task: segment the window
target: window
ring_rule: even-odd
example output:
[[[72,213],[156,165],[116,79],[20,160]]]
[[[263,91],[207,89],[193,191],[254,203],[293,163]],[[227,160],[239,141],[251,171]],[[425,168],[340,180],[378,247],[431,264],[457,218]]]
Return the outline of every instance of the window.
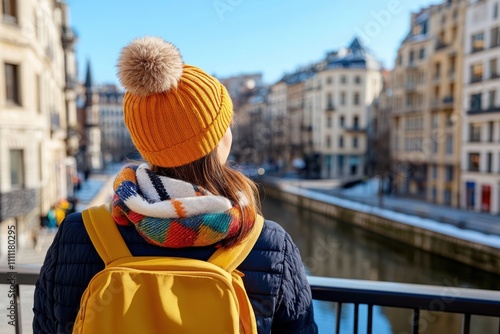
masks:
[[[35,90],[36,98],[36,111],[39,113],[41,113],[41,105],[42,107],[41,98],[42,93],[41,90],[41,79],[40,75],[37,74],[35,78],[36,92]]]
[[[480,51],[484,49],[484,33],[482,32],[480,33],[474,34],[472,37],[471,45],[472,47],[472,52],[476,52]]]
[[[432,165],[432,179],[435,179],[433,180],[437,179],[437,167],[436,165]]]
[[[472,83],[479,82],[483,79],[483,65],[482,63],[478,63],[478,64],[471,65],[471,78],[470,82]]]
[[[493,79],[499,77],[497,70],[497,60],[496,58],[492,58],[490,61],[490,78]]]
[[[341,78],[341,82],[342,84],[346,84],[347,82],[347,77],[344,75],[342,75]]]
[[[411,51],[409,55],[409,64],[410,66],[414,64],[414,60],[415,56],[414,51]]]
[[[489,107],[490,109],[494,109],[495,108],[496,100],[496,90],[491,90],[489,93],[488,97],[489,103]]]
[[[338,174],[341,175],[343,174],[344,170],[344,155],[338,155]]]
[[[360,94],[356,92],[355,94],[354,92],[354,96],[353,101],[354,105],[360,105]]]
[[[345,125],[345,120],[344,116],[342,116],[341,115],[340,120],[339,124],[340,122],[340,127],[344,127]]]
[[[331,148],[331,138],[328,134],[328,136],[326,136],[326,146],[327,148]]]
[[[356,84],[360,84],[361,82],[361,77],[360,76],[356,76],[354,81]]]
[[[447,46],[445,42],[445,35],[444,31],[443,31],[439,33],[436,46],[436,49],[440,49]]]
[[[344,141],[343,136],[339,136],[339,147],[342,148],[344,147]]]
[[[470,142],[480,142],[481,140],[481,125],[479,124],[470,124],[469,129],[469,138]]]
[[[359,162],[359,157],[357,156],[350,156],[349,160],[350,168],[350,175],[356,175],[358,170]]]
[[[489,152],[487,154],[487,173],[491,173],[492,171],[492,154],[493,153]]]
[[[493,142],[494,138],[494,122],[490,121],[488,124],[489,132],[488,136],[488,140],[489,142]]]
[[[326,78],[326,84],[328,85],[332,84],[332,76],[331,78],[330,76]]]
[[[422,35],[427,35],[428,29],[428,20],[423,21],[420,25],[420,31]]]
[[[444,190],[444,204],[447,205],[451,205],[451,191],[449,189],[445,189],[447,190]]]
[[[434,77],[435,79],[439,79],[440,78],[441,70],[441,64],[442,63],[438,62],[435,64],[435,68]]]
[[[425,57],[425,48],[421,48],[419,51],[419,59],[424,59]]]
[[[341,102],[341,105],[345,105],[346,103],[346,94],[345,92],[341,92],[341,100],[340,98]]]
[[[448,60],[449,66],[449,71],[448,73],[450,77],[453,77],[455,75],[456,65],[456,59],[458,59],[454,56],[450,56],[452,57],[449,57],[449,62]]]
[[[454,178],[454,167],[450,165],[447,165],[445,169],[445,181],[448,182],[452,182]]]
[[[19,66],[17,65],[5,63],[5,72],[6,94],[6,100],[8,104],[20,105],[19,79]]]
[[[473,111],[479,111],[483,108],[481,106],[482,94],[480,93],[476,94],[472,94],[470,97],[470,110]]]
[[[453,154],[453,135],[451,134],[447,134],[446,137],[446,144],[445,142],[446,148],[446,154],[450,155]]]
[[[498,3],[495,3],[493,11],[493,17],[495,20],[498,16]]]
[[[478,153],[469,153],[468,158],[468,167],[469,171],[479,171],[480,169],[480,154]]]
[[[332,117],[330,116],[327,117],[327,123],[326,121],[327,125],[326,123],[327,128],[331,128],[332,126]]]
[[[9,23],[17,23],[17,0],[2,0],[3,16],[3,20]]]
[[[355,135],[353,138],[353,140],[352,144],[353,148],[358,148],[358,139]]]
[[[24,167],[23,150],[19,149],[10,149],[10,166],[11,186],[14,188],[22,188],[24,185]]]
[[[496,27],[491,29],[491,36],[490,47],[493,48],[499,46],[500,46],[500,27]]]
[[[328,93],[327,96],[327,110],[334,110],[333,97],[331,93]]]
[[[432,115],[432,128],[438,128],[439,126],[439,114],[435,113],[433,114]]]
[[[359,118],[358,116],[354,116],[353,121],[353,125],[354,129],[358,129],[359,127]]]

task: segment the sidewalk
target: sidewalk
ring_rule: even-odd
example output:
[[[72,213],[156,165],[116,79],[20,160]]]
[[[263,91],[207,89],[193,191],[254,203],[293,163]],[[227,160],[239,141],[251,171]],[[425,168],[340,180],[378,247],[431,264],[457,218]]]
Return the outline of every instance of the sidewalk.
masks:
[[[91,175],[88,180],[84,182],[80,191],[76,192],[75,196],[78,200],[76,210],[81,211],[90,206],[99,205],[107,203],[111,200],[113,192],[112,185],[115,176],[118,171],[117,167],[114,166],[102,173]],[[30,247],[26,247],[18,250],[16,263],[21,264],[32,264],[43,263],[46,253],[56,233],[43,229],[38,238],[38,244],[36,248]]]
[[[90,206],[99,205],[106,203],[110,201],[113,193],[112,185],[116,174],[121,166],[116,164],[101,174],[93,174],[89,178],[82,186],[81,190],[75,193],[75,196],[78,200],[77,211],[80,211]],[[44,230],[39,234],[37,247],[26,247],[18,250],[16,258],[16,264],[36,264],[41,265],[45,258],[46,253],[51,244],[56,233]],[[31,334],[32,330],[34,285],[24,285],[20,287],[22,334]],[[2,296],[0,304],[0,318],[3,322],[0,328],[0,334],[15,334],[15,329],[13,326],[7,325],[7,303],[11,300],[7,298],[8,294],[8,285],[4,284],[0,284],[0,296]]]
[[[354,189],[343,189],[335,185],[335,180],[315,180],[285,179],[271,178],[278,182],[296,186],[305,189],[311,190],[375,207],[379,207],[396,212],[434,220],[441,223],[455,226],[461,229],[468,230],[494,235],[500,235],[500,216],[479,212],[470,211],[431,203],[422,200],[386,195],[381,199],[377,196],[375,189],[368,184],[357,186],[360,188]]]

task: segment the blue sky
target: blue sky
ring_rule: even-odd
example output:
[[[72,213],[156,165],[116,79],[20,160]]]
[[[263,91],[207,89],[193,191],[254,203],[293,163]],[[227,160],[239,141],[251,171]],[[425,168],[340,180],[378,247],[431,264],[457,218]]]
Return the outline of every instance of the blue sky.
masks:
[[[286,72],[292,71],[298,67],[322,59],[326,52],[348,45],[356,34],[388,68],[392,67],[397,49],[409,29],[410,13],[430,4],[440,3],[440,0],[317,0],[313,1],[299,0],[148,0],[137,1],[129,0],[67,0],[70,6],[72,25],[79,37],[76,47],[80,80],[84,78],[87,59],[91,61],[94,84],[118,83],[116,76],[116,62],[121,48],[137,37],[148,35],[159,36],[175,44],[180,50],[186,63],[192,64],[220,77],[257,72],[263,73],[265,82],[274,83]]]

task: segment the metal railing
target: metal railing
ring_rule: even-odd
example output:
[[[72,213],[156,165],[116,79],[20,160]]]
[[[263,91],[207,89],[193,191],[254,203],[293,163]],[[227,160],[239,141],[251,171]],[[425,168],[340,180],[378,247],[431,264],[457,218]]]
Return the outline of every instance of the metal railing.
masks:
[[[427,311],[463,314],[462,334],[470,334],[471,315],[479,315],[496,317],[500,319],[500,291],[485,290],[400,283],[318,277],[308,277],[312,291],[313,299],[337,303],[335,333],[340,333],[341,323],[340,325],[342,305],[347,304],[354,304],[354,314],[353,333],[358,333],[359,313],[359,305],[368,305],[367,322],[367,333],[372,334],[373,324],[373,306],[393,307],[413,310],[411,325],[413,334],[420,333],[420,311]],[[500,334],[500,323],[498,331]]]
[[[371,334],[373,330],[373,307],[377,306],[407,309],[414,310],[411,325],[413,334],[419,333],[420,311],[430,311],[463,314],[462,334],[470,334],[471,315],[478,315],[496,317],[500,319],[500,291],[474,289],[388,282],[358,280],[309,276],[308,280],[311,287],[313,299],[337,303],[335,333],[340,333],[341,325],[341,312],[343,304],[354,304],[354,314],[353,333],[358,333],[359,323],[359,306],[364,304],[368,306],[367,319],[367,334]],[[14,273],[4,267],[0,267],[0,284],[13,284],[16,292],[14,298],[16,309],[16,334],[21,334],[21,316],[20,293],[19,285],[34,285],[39,275],[40,265],[19,265]],[[9,280],[14,276],[15,282]],[[500,321],[498,332],[500,334]]]
[[[12,298],[14,309],[14,319],[9,319],[15,321],[15,334],[22,334],[21,323],[21,314],[20,291],[20,285],[35,285],[40,272],[41,265],[17,265],[13,271],[4,266],[0,266],[0,284],[12,285],[10,289],[14,291]]]

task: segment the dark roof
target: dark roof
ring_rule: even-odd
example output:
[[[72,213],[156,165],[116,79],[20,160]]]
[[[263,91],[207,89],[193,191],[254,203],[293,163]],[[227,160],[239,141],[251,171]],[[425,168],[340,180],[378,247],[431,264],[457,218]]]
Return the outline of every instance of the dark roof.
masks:
[[[365,51],[364,47],[361,44],[357,37],[356,36],[349,47],[349,49],[353,50],[353,52]]]
[[[87,67],[85,83],[85,87],[89,89],[93,88],[92,87],[92,81],[91,68],[91,64],[89,59],[87,62]]]
[[[308,67],[301,68],[292,73],[285,74],[280,81],[284,81],[287,85],[291,85],[303,82],[315,75],[317,71],[317,67],[316,64],[312,64],[314,65],[306,66]]]
[[[348,47],[337,52],[329,52],[327,55],[327,68],[364,68],[374,70],[379,70],[382,68],[380,62],[364,47],[359,39],[355,37]]]

